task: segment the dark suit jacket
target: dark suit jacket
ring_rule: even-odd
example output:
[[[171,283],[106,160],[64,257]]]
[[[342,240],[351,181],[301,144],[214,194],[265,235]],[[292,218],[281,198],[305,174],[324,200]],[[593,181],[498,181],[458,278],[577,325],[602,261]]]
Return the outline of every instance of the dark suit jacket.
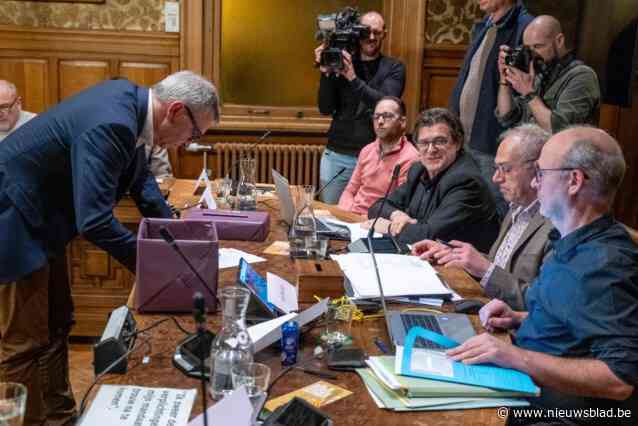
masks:
[[[114,217],[112,210],[125,193],[130,192],[144,216],[170,217],[171,213],[146,165],[144,147],[136,148],[136,142],[143,128],[147,114],[149,89],[139,87],[125,80],[105,82],[82,92],[62,102],[19,128],[0,144],[0,283],[11,282],[42,267],[49,257],[61,252],[67,243],[79,233],[99,247],[107,251],[131,270],[135,271],[136,237]]]
[[[482,251],[486,252],[497,236],[499,227],[495,204],[491,194],[480,174],[478,167],[470,155],[461,150],[455,162],[433,179],[429,178],[427,171],[420,161],[414,163],[408,171],[407,181],[391,193],[380,216],[388,219],[393,211],[400,210],[418,220],[418,224],[407,224],[398,236],[399,242],[412,243],[425,239],[439,238],[445,240],[455,239],[469,242]],[[375,217],[383,199],[379,199],[368,211],[368,218]]]
[[[553,225],[538,212],[532,219],[517,243],[505,268],[495,267],[485,287],[486,296],[503,300],[511,307],[516,310],[527,310],[525,299],[525,292],[539,274],[540,267],[551,252],[548,237],[549,232],[553,229]],[[493,261],[499,248],[512,225],[511,210],[506,216],[501,227],[500,232],[489,253],[489,259]]]

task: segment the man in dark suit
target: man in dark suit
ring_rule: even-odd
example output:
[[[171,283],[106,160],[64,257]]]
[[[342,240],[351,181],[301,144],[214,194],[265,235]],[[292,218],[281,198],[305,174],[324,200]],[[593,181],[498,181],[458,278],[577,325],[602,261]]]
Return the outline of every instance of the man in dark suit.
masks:
[[[79,234],[110,254],[134,273],[136,262],[136,236],[114,217],[113,208],[126,192],[132,196],[144,216],[171,217],[171,212],[146,164],[145,144],[149,141],[160,147],[178,146],[199,137],[218,120],[218,95],[212,83],[193,73],[185,71],[168,76],[149,90],[125,80],[107,81],[81,92],[35,118],[11,134],[0,146],[0,308],[0,381],[24,382],[29,390],[25,424],[72,424],[75,416],[75,405],[68,378],[67,336],[72,322],[72,306],[69,288],[52,288],[50,277],[55,261],[63,255],[66,244]]]
[[[510,205],[510,209],[502,224],[498,238],[492,246],[488,256],[483,255],[469,243],[453,240],[446,245],[430,240],[424,240],[414,245],[412,253],[445,266],[460,267],[479,279],[487,296],[503,300],[515,309],[526,310],[525,293],[529,286],[538,275],[541,265],[550,252],[548,234],[554,226],[540,214],[536,188],[531,185],[534,175],[534,162],[539,156],[543,145],[551,135],[536,125],[524,125],[505,132],[501,137],[495,160],[495,172],[492,179]]]
[[[321,113],[333,116],[328,135],[328,143],[321,160],[320,175],[320,184],[324,185],[345,168],[345,170],[324,189],[321,196],[324,203],[337,204],[354,171],[358,156],[363,147],[375,140],[372,118],[373,111],[378,101],[385,96],[402,97],[405,83],[405,66],[398,60],[381,54],[382,44],[386,34],[384,18],[377,12],[372,11],[364,14],[360,20],[361,25],[367,26],[370,32],[368,37],[359,41],[359,50],[352,56],[346,51],[342,51],[344,67],[338,71],[328,69],[320,64],[321,55],[325,47],[322,43],[315,51],[315,60],[321,72],[318,97],[318,108]]]
[[[446,109],[435,108],[423,111],[417,120],[414,133],[420,160],[409,168],[407,181],[389,194],[383,210],[378,212],[383,200],[379,200],[368,209],[368,217],[372,219],[379,214],[381,218],[377,223],[376,231],[381,232],[389,232],[401,242],[412,243],[428,238],[453,239],[464,239],[487,251],[497,236],[499,224],[494,201],[474,161],[463,149],[464,134],[462,126],[458,117]]]

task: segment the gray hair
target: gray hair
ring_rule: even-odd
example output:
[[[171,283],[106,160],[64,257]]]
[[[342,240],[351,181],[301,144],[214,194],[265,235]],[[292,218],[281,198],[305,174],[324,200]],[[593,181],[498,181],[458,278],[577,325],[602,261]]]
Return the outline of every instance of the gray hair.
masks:
[[[620,147],[615,139],[609,136],[613,143],[609,150],[604,149],[592,139],[580,139],[575,141],[569,151],[565,154],[561,167],[579,169],[585,173],[591,183],[591,187],[594,196],[608,199],[612,201],[623,180],[626,169],[626,165],[623,153]]]
[[[528,161],[537,160],[540,156],[543,146],[551,136],[551,134],[535,124],[528,123],[513,128],[501,133],[498,140],[499,146],[506,138],[512,138],[513,142],[522,161]]]
[[[214,121],[218,121],[220,116],[219,107],[219,99],[217,90],[213,83],[201,76],[190,71],[180,71],[166,77],[151,88],[155,97],[162,102],[167,102],[180,101],[187,105],[193,112],[208,112],[212,113]]]
[[[1,89],[3,85],[5,89],[10,92],[14,94],[17,94],[17,89],[15,85],[11,82],[6,80],[0,80],[0,89]]]

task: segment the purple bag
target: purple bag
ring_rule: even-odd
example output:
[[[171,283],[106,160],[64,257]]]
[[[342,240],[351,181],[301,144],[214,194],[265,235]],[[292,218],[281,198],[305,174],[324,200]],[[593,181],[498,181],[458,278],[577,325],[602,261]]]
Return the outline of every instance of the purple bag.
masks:
[[[217,296],[218,276],[218,256],[219,244],[215,225],[209,221],[199,220],[179,220],[143,218],[138,230],[137,253],[137,267],[134,308],[140,312],[190,312],[193,308],[193,294],[198,291],[204,296],[209,313],[217,310],[216,299],[205,289],[200,281],[187,265],[184,260],[160,235],[160,227],[166,227],[174,237],[176,245],[197,271],[213,294]]]
[[[187,214],[188,219],[203,219],[214,222],[216,226],[218,237],[221,240],[263,241],[267,238],[270,228],[270,216],[268,212],[258,211],[213,210],[207,209],[192,209]]]

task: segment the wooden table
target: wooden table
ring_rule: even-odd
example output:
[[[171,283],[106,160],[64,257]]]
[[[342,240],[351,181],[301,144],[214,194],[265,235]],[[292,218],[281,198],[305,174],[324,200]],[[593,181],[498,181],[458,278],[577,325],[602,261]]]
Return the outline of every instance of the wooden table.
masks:
[[[331,382],[354,392],[350,396],[321,408],[339,425],[418,425],[457,425],[461,424],[484,425],[502,425],[505,421],[496,416],[496,408],[452,411],[397,413],[377,408],[357,373],[338,373],[338,379]],[[149,332],[148,345],[138,342],[140,349],[129,358],[129,372],[123,376],[113,376],[103,382],[149,386],[199,389],[199,382],[184,376],[173,367],[171,359],[177,343],[184,337],[171,322],[167,322]],[[274,241],[286,239],[286,227],[279,222],[279,212],[276,199],[259,201],[258,209],[268,209],[271,214],[271,232],[265,242],[221,241],[221,247],[232,247],[267,258],[267,262],[253,264],[254,268],[263,276],[268,271],[278,274],[291,282],[295,282],[294,269],[289,257],[263,254],[263,250]],[[372,340],[377,336],[388,342],[385,322],[380,318],[352,323],[353,342],[370,355],[381,355],[378,349]],[[462,295],[474,298],[482,296],[479,285],[461,269],[441,269],[441,273],[449,284]],[[318,378],[297,370],[293,370],[275,384],[269,396],[276,397],[316,382]],[[198,200],[190,194],[194,186],[192,181],[177,181],[172,189],[170,199],[177,205]],[[278,349],[270,347],[255,355],[255,360],[271,366],[273,378],[282,370]],[[320,330],[314,329],[303,335],[300,355],[302,359],[308,357],[317,343]],[[235,284],[237,268],[220,270],[219,287]],[[138,329],[146,327],[164,316],[137,314]],[[208,315],[207,324],[212,331],[218,331],[221,323],[221,315]],[[328,209],[343,219],[354,218],[348,213],[336,210],[331,206],[317,204],[317,207]],[[189,330],[194,330],[194,323],[190,316],[182,316],[179,321]],[[201,413],[201,396],[198,391],[198,398],[193,409],[193,416]],[[317,368],[325,368],[320,360],[307,364]],[[141,364],[142,356],[150,354],[149,364]],[[477,318],[473,318],[474,325],[479,328]]]

